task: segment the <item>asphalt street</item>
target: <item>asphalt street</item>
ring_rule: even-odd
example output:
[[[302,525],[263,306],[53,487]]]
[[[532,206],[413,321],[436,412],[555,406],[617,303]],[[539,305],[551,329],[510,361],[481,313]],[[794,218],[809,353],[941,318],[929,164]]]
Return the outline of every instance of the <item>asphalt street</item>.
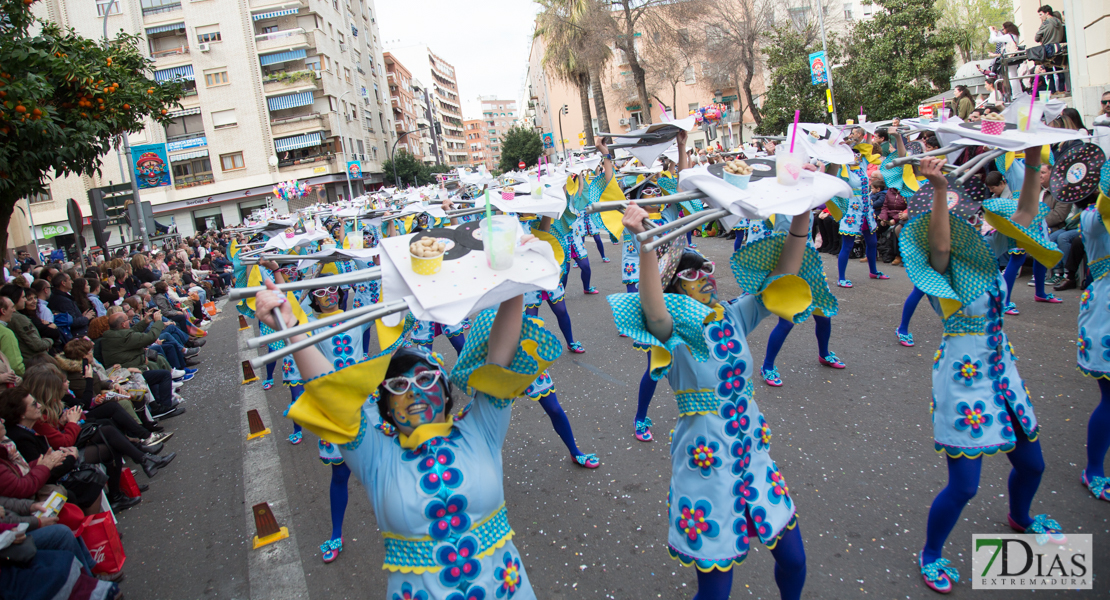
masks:
[[[383,545],[365,491],[353,477],[344,527],[344,550],[337,562],[323,565],[319,545],[330,536],[329,468],[318,461],[315,436],[305,431],[304,444],[289,445],[292,423],[282,418],[290,393],[280,385],[262,395],[259,383],[241,386],[240,361],[256,354],[244,346],[249,331],[238,332],[234,308],[227,306],[211,328],[199,376],[183,388],[189,412],[165,423],[176,435],[167,445],[179,458],[152,481],[142,504],[119,515],[127,554],[126,597],[144,599],[245,598],[380,598],[384,596]],[[894,334],[910,284],[902,267],[882,266],[890,281],[868,280],[866,265],[852,260],[847,270],[854,289],[834,289],[841,307],[833,322],[831,348],[849,367],[840,371],[819,365],[812,320],[794,328],[777,361],[785,386],[776,390],[757,381],[755,396],[773,431],[772,453],[796,503],[807,556],[806,598],[936,598],[921,582],[917,563],[930,502],[947,481],[945,460],[934,451],[929,410],[933,355],[942,337],[939,319],[924,302],[911,324],[917,347],[900,347]],[[693,598],[696,574],[668,557],[666,500],[670,468],[668,433],[677,419],[677,408],[667,382],[659,384],[651,410],[656,442],[642,443],[633,438],[637,391],[647,358],[616,333],[605,295],[622,292],[619,246],[604,245],[613,262],[602,263],[592,240],[588,245],[598,295],[583,296],[579,270],[572,270],[566,298],[576,337],[587,348],[584,355],[565,353],[550,370],[582,451],[599,455],[602,467],[591,471],[575,465],[538,403],[518,400],[504,450],[505,494],[516,543],[539,598]],[[1018,367],[1034,397],[1046,469],[1032,512],[1050,514],[1070,532],[1094,534],[1095,591],[973,591],[969,582],[972,533],[1006,533],[1008,461],[1002,456],[985,458],[980,488],[949,539],[945,555],[962,574],[952,598],[1107,598],[1110,578],[1110,505],[1095,500],[1080,484],[1088,416],[1098,401],[1098,386],[1075,370],[1077,291],[1062,292],[1063,305],[1037,304],[1024,275],[1013,292],[1022,315],[1006,318],[1005,327],[1020,359]],[[753,541],[753,553],[735,572],[732,598],[778,598],[770,553]],[[287,527],[292,537],[256,551],[251,548],[250,505],[267,494],[280,524]],[[273,433],[259,440],[246,441],[245,408],[258,402]],[[731,240],[699,240],[700,249],[720,265],[728,265]],[[773,321],[767,318],[749,338],[755,360],[761,363]],[[722,299],[739,294],[731,274],[718,278]],[[435,348],[453,361],[455,351],[440,337]],[[828,273],[836,274],[834,257],[822,255]],[[558,336],[552,314],[546,306],[540,312]]]

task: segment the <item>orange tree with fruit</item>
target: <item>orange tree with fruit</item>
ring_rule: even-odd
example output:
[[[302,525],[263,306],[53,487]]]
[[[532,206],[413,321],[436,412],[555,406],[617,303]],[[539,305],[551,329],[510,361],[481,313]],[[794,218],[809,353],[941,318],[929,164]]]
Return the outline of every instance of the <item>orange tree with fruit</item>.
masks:
[[[147,116],[164,125],[183,92],[182,84],[154,82],[152,61],[140,51],[141,37],[122,33],[110,40],[91,40],[31,14],[32,0],[0,0],[0,84],[0,248],[7,252],[7,227],[15,205],[20,199],[45,190],[48,176],[91,175],[98,171],[102,156],[109,152],[117,136],[142,130]]]

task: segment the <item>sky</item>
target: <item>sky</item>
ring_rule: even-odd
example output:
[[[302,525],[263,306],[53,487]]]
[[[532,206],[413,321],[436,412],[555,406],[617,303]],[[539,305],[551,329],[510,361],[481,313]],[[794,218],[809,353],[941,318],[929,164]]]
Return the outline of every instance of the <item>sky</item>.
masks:
[[[379,32],[385,49],[419,43],[425,44],[455,68],[465,119],[481,118],[479,96],[497,95],[499,99],[520,100],[530,47],[534,21],[539,5],[529,0],[376,0],[374,4]]]

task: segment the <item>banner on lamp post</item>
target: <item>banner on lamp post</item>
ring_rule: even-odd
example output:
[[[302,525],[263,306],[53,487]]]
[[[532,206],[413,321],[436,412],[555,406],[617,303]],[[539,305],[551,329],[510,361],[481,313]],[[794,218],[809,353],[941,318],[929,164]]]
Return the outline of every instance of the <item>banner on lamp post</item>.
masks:
[[[351,161],[347,163],[347,170],[348,178],[354,180],[359,180],[363,179],[360,162],[356,161]]]
[[[811,81],[813,85],[827,84],[828,80],[827,71],[827,60],[825,51],[821,51],[809,54],[809,60],[811,76]]]
[[[139,189],[148,189],[170,185],[169,163],[165,144],[145,144],[147,145],[131,146],[132,160],[134,167],[134,177]]]

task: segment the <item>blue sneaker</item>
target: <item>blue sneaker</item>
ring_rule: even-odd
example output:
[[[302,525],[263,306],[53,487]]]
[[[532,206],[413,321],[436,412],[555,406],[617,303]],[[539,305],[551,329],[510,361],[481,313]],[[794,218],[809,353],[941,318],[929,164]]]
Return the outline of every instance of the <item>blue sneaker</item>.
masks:
[[[181,381],[186,382],[191,380],[195,375],[195,373],[186,373],[186,374],[181,380]]]
[[[193,374],[197,373],[199,371],[197,369],[193,368],[185,368],[184,370],[186,374],[186,375]]]

